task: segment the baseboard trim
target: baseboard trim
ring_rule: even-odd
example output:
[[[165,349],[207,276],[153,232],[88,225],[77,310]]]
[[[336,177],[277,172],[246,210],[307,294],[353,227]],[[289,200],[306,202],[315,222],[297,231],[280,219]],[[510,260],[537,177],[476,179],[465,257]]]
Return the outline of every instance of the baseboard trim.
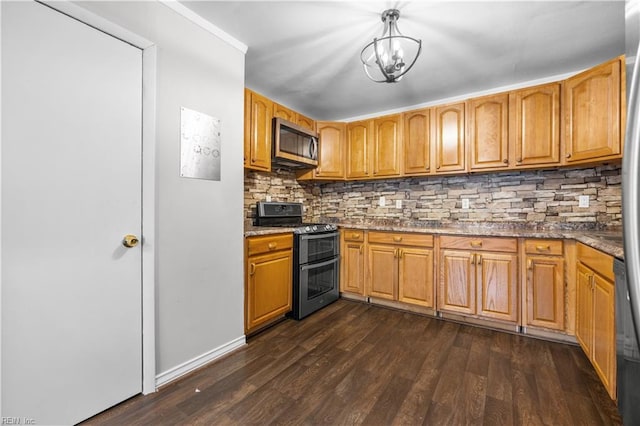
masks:
[[[209,363],[245,345],[246,343],[246,338],[244,335],[240,337],[198,356],[156,376],[156,387],[158,388],[167,384],[175,380],[184,375],[204,366]]]

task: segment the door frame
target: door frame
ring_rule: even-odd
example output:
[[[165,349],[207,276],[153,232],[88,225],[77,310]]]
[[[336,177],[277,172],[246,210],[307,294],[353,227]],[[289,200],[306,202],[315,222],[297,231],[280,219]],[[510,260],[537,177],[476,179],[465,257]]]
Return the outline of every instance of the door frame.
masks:
[[[45,7],[49,7],[142,50],[142,156],[142,216],[141,226],[143,242],[141,251],[142,317],[141,343],[142,357],[142,394],[148,394],[156,391],[156,349],[155,304],[156,243],[157,239],[156,218],[156,169],[155,162],[156,140],[156,94],[157,48],[155,43],[75,4],[59,0],[39,0]],[[2,202],[0,196],[0,242],[2,237]],[[2,265],[0,261],[0,302],[2,301]],[[0,367],[0,414],[2,410],[2,388],[1,384],[2,372]],[[2,92],[1,71],[0,65],[0,97]],[[2,351],[2,342],[0,338],[0,363]],[[0,110],[0,130],[2,127],[2,115]],[[2,13],[0,8],[0,31]],[[0,132],[0,147],[3,145]],[[3,153],[0,148],[0,160]],[[0,319],[2,314],[0,303]],[[0,245],[0,259],[2,254]]]

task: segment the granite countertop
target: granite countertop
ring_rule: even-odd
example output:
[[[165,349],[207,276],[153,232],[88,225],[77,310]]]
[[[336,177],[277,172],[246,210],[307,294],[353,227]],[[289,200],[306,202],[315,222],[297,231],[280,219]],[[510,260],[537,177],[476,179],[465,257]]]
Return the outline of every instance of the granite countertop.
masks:
[[[417,223],[413,222],[401,223],[380,221],[362,222],[334,221],[340,228],[359,229],[373,231],[384,231],[426,233],[437,235],[469,235],[520,238],[571,239],[578,241],[620,259],[624,259],[624,253],[621,228],[613,228],[602,230],[582,225],[573,226],[569,225],[532,226],[527,224],[505,223],[493,223],[479,224],[441,225],[436,222],[429,222]],[[295,228],[255,226],[249,223],[245,223],[245,237],[292,232]]]

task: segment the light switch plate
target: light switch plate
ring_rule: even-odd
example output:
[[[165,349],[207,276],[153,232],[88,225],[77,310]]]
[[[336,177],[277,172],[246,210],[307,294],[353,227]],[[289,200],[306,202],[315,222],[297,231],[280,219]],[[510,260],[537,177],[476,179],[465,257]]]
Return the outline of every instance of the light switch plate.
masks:
[[[402,200],[396,200],[395,205],[395,206],[397,209],[401,209],[402,207]]]
[[[469,209],[469,199],[462,199],[462,209]]]
[[[386,203],[385,197],[383,196],[382,195],[379,199],[379,205],[380,207],[384,207]]]
[[[579,197],[579,207],[582,208],[588,208],[590,199],[588,195],[582,195],[580,196]]]
[[[270,195],[266,195],[266,202],[271,202],[272,200]]]

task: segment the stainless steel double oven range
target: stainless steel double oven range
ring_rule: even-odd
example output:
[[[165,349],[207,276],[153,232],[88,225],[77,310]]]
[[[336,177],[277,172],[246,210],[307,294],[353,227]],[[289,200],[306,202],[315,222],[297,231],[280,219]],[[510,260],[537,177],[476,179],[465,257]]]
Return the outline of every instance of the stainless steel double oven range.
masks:
[[[335,224],[303,223],[303,205],[299,203],[271,202],[257,202],[256,226],[278,226],[294,228],[293,264],[293,307],[290,316],[298,320],[339,299],[339,233]]]

